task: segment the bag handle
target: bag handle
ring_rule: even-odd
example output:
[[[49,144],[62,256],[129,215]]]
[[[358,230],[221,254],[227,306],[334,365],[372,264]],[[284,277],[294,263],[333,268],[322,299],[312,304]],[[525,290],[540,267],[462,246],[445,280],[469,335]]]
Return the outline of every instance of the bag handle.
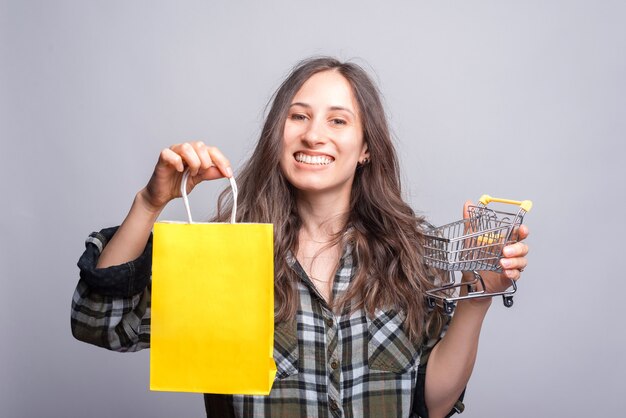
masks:
[[[184,173],[181,183],[180,190],[184,203],[186,209],[188,221],[189,225],[193,223],[186,187],[190,173],[188,168]],[[233,195],[233,205],[231,213],[231,221],[230,223],[234,224],[236,219],[237,204],[237,200],[238,192],[237,185],[235,181],[234,176],[229,178],[229,180]]]

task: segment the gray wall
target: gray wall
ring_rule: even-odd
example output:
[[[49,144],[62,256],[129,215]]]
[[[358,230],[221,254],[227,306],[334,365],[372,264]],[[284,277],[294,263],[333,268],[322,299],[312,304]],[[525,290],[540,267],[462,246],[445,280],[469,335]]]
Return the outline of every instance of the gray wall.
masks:
[[[221,147],[236,166],[247,156],[258,134],[267,100],[291,66],[301,58],[320,53],[356,59],[371,69],[384,94],[401,157],[407,199],[436,224],[458,219],[463,201],[485,194],[535,200],[535,209],[525,218],[532,231],[530,260],[512,310],[495,302],[483,329],[478,362],[468,390],[466,417],[611,416],[622,410],[625,335],[622,321],[624,224],[621,215],[624,205],[624,133],[626,126],[626,5],[621,1],[476,1],[402,2],[398,1],[278,2],[19,0],[0,2],[0,390],[0,417],[202,416],[202,401],[199,395],[149,392],[149,353],[117,354],[79,343],[69,333],[69,305],[78,274],[75,264],[90,231],[121,222],[135,194],[146,182],[160,150],[174,142],[201,139]],[[205,216],[223,182],[215,182],[192,194],[195,216]],[[182,219],[181,202],[174,202],[162,217]]]

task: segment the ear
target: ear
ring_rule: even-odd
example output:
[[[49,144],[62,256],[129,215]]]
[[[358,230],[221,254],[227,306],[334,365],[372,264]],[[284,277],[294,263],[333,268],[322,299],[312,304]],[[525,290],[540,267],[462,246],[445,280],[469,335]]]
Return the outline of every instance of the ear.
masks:
[[[370,159],[370,155],[368,145],[366,142],[364,142],[362,147],[361,154],[360,153],[359,161],[362,161],[364,158],[369,159]]]

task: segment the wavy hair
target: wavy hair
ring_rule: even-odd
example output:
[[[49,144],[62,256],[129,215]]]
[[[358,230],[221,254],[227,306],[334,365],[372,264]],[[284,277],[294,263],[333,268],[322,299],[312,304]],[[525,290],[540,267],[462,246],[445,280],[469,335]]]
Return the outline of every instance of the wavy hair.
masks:
[[[331,303],[336,312],[364,309],[371,316],[376,308],[387,308],[403,310],[406,316],[403,326],[410,339],[419,344],[425,336],[439,333],[444,320],[438,311],[429,315],[424,305],[424,292],[433,286],[433,274],[423,262],[422,253],[424,219],[416,215],[402,199],[399,165],[378,89],[364,70],[354,63],[342,62],[330,57],[315,57],[300,62],[291,72],[272,97],[271,104],[258,142],[251,157],[243,167],[237,178],[239,189],[237,218],[249,222],[274,223],[275,269],[275,320],[279,322],[294,317],[299,307],[299,298],[297,288],[298,277],[286,262],[288,253],[297,254],[299,230],[302,224],[297,209],[294,189],[282,173],[279,163],[283,144],[284,126],[292,99],[304,83],[314,74],[325,71],[337,71],[351,84],[362,120],[364,138],[370,154],[370,162],[357,168],[352,186],[349,213],[345,215],[346,223],[333,242],[346,239],[352,243],[357,267],[356,274],[343,297]],[[219,197],[217,220],[227,221],[232,205],[232,196],[225,190]]]

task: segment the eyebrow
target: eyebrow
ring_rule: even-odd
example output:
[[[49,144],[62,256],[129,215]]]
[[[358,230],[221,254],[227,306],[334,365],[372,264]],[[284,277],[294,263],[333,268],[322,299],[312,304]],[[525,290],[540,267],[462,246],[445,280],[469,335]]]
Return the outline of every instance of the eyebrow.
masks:
[[[345,111],[349,113],[354,117],[356,117],[356,116],[353,111],[352,111],[348,108],[341,106],[333,106],[329,107],[330,110],[334,110]],[[294,106],[301,106],[306,108],[310,110],[311,106],[305,103],[299,102],[295,102],[290,105],[290,108]]]

